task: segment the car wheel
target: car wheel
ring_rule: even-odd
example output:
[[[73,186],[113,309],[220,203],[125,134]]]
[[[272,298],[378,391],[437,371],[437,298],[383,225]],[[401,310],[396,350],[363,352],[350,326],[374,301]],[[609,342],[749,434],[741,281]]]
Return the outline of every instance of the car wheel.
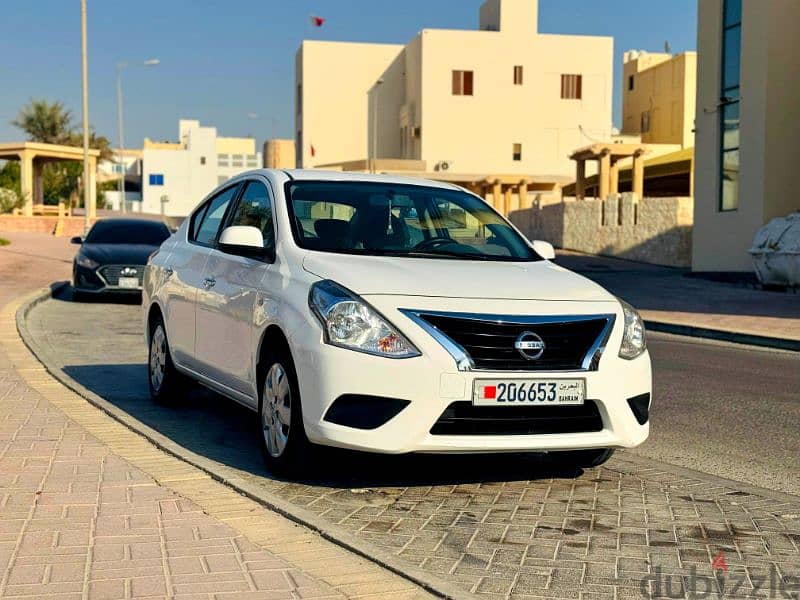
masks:
[[[148,379],[151,398],[160,403],[172,403],[179,399],[182,393],[182,385],[186,380],[176,369],[172,361],[164,324],[162,319],[159,315],[152,325],[150,336],[150,346],[148,356]]]
[[[585,469],[599,467],[608,461],[614,453],[614,449],[604,449],[594,449],[564,452],[559,458],[559,463],[563,457],[565,463],[575,467]]]
[[[307,463],[312,446],[305,435],[297,376],[289,351],[285,349],[266,356],[262,363],[261,392],[259,406],[260,442],[265,461],[270,471],[277,474],[288,476],[298,476]]]

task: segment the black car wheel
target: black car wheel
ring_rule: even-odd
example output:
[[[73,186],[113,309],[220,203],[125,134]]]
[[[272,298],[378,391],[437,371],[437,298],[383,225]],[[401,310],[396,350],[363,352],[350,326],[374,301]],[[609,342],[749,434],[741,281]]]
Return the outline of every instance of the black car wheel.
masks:
[[[163,319],[158,314],[151,325],[150,338],[150,346],[148,356],[148,381],[151,398],[157,402],[166,404],[175,402],[182,396],[187,384],[185,377],[176,370],[172,360]]]

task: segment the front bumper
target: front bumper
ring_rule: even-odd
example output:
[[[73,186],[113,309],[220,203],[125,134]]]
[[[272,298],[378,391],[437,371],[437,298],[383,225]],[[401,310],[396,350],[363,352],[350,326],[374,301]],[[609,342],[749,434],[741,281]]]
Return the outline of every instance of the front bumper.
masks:
[[[586,303],[578,309],[586,314],[617,313],[616,323],[597,370],[570,372],[517,372],[459,371],[453,359],[438,342],[396,308],[440,309],[442,303],[418,298],[398,299],[372,297],[367,300],[393,322],[423,354],[419,358],[397,359],[377,357],[327,345],[322,342],[321,327],[305,327],[289,339],[298,371],[306,433],[312,442],[350,449],[396,454],[412,452],[441,453],[471,453],[541,451],[637,446],[649,435],[649,422],[640,424],[627,399],[651,393],[651,363],[647,352],[631,361],[617,357],[624,322],[618,303]],[[432,428],[454,402],[471,402],[474,379],[529,379],[586,379],[586,399],[595,402],[603,424],[598,430],[563,433],[527,434],[446,435],[431,433]],[[333,402],[344,394],[402,400],[405,407],[386,423],[370,430],[332,423],[325,416]],[[565,303],[519,301],[501,301],[492,303],[492,310],[500,314],[557,314]],[[465,301],[454,300],[448,308],[455,311],[468,309]],[[569,306],[570,312],[575,314],[575,306]]]
[[[107,266],[102,266],[95,268],[88,268],[73,263],[73,278],[72,285],[74,290],[86,294],[101,294],[105,293],[114,294],[140,294],[142,290],[142,277],[137,275],[139,282],[138,287],[122,287],[113,284],[114,280],[109,281],[109,279],[101,274],[100,270]],[[133,266],[139,271],[143,271],[145,266]]]

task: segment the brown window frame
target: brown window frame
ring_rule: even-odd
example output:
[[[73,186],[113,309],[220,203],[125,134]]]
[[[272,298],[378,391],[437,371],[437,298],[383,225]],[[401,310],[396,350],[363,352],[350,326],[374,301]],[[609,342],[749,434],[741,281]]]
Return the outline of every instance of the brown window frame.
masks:
[[[512,146],[512,161],[522,161],[522,143],[514,143]]]
[[[561,99],[569,99],[582,100],[582,74],[561,74]]]
[[[452,95],[461,96],[474,96],[474,71],[458,70],[452,70]]]
[[[514,85],[519,85],[519,86],[523,85],[523,65],[514,65]]]

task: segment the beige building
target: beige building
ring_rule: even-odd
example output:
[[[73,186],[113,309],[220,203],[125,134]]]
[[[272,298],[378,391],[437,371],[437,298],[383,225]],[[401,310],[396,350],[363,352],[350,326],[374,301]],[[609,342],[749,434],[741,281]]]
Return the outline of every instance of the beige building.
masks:
[[[697,56],[695,52],[687,52],[676,55],[633,50],[624,53],[623,66],[623,85],[622,102],[623,122],[622,135],[640,135],[641,142],[647,144],[676,144],[683,148],[694,146],[694,127],[696,96]]]
[[[296,158],[295,141],[292,139],[278,139],[276,138],[265,141],[263,147],[263,157],[264,161],[263,165],[265,168],[284,169],[292,169],[296,168]]]
[[[479,30],[423,30],[406,45],[304,41],[296,56],[296,136],[298,165],[309,168],[347,163],[375,166],[368,161],[374,158],[411,170],[492,189],[493,182],[527,183],[570,180],[575,170],[568,156],[576,148],[600,140],[610,140],[611,129],[613,70],[613,38],[538,33],[538,0],[487,0],[480,9]]]
[[[695,163],[695,205],[693,245],[693,269],[697,271],[752,271],[752,263],[747,253],[757,229],[774,217],[784,216],[800,209],[800,196],[797,190],[797,145],[800,138],[800,2],[793,0],[702,0],[698,5],[698,76]]]

